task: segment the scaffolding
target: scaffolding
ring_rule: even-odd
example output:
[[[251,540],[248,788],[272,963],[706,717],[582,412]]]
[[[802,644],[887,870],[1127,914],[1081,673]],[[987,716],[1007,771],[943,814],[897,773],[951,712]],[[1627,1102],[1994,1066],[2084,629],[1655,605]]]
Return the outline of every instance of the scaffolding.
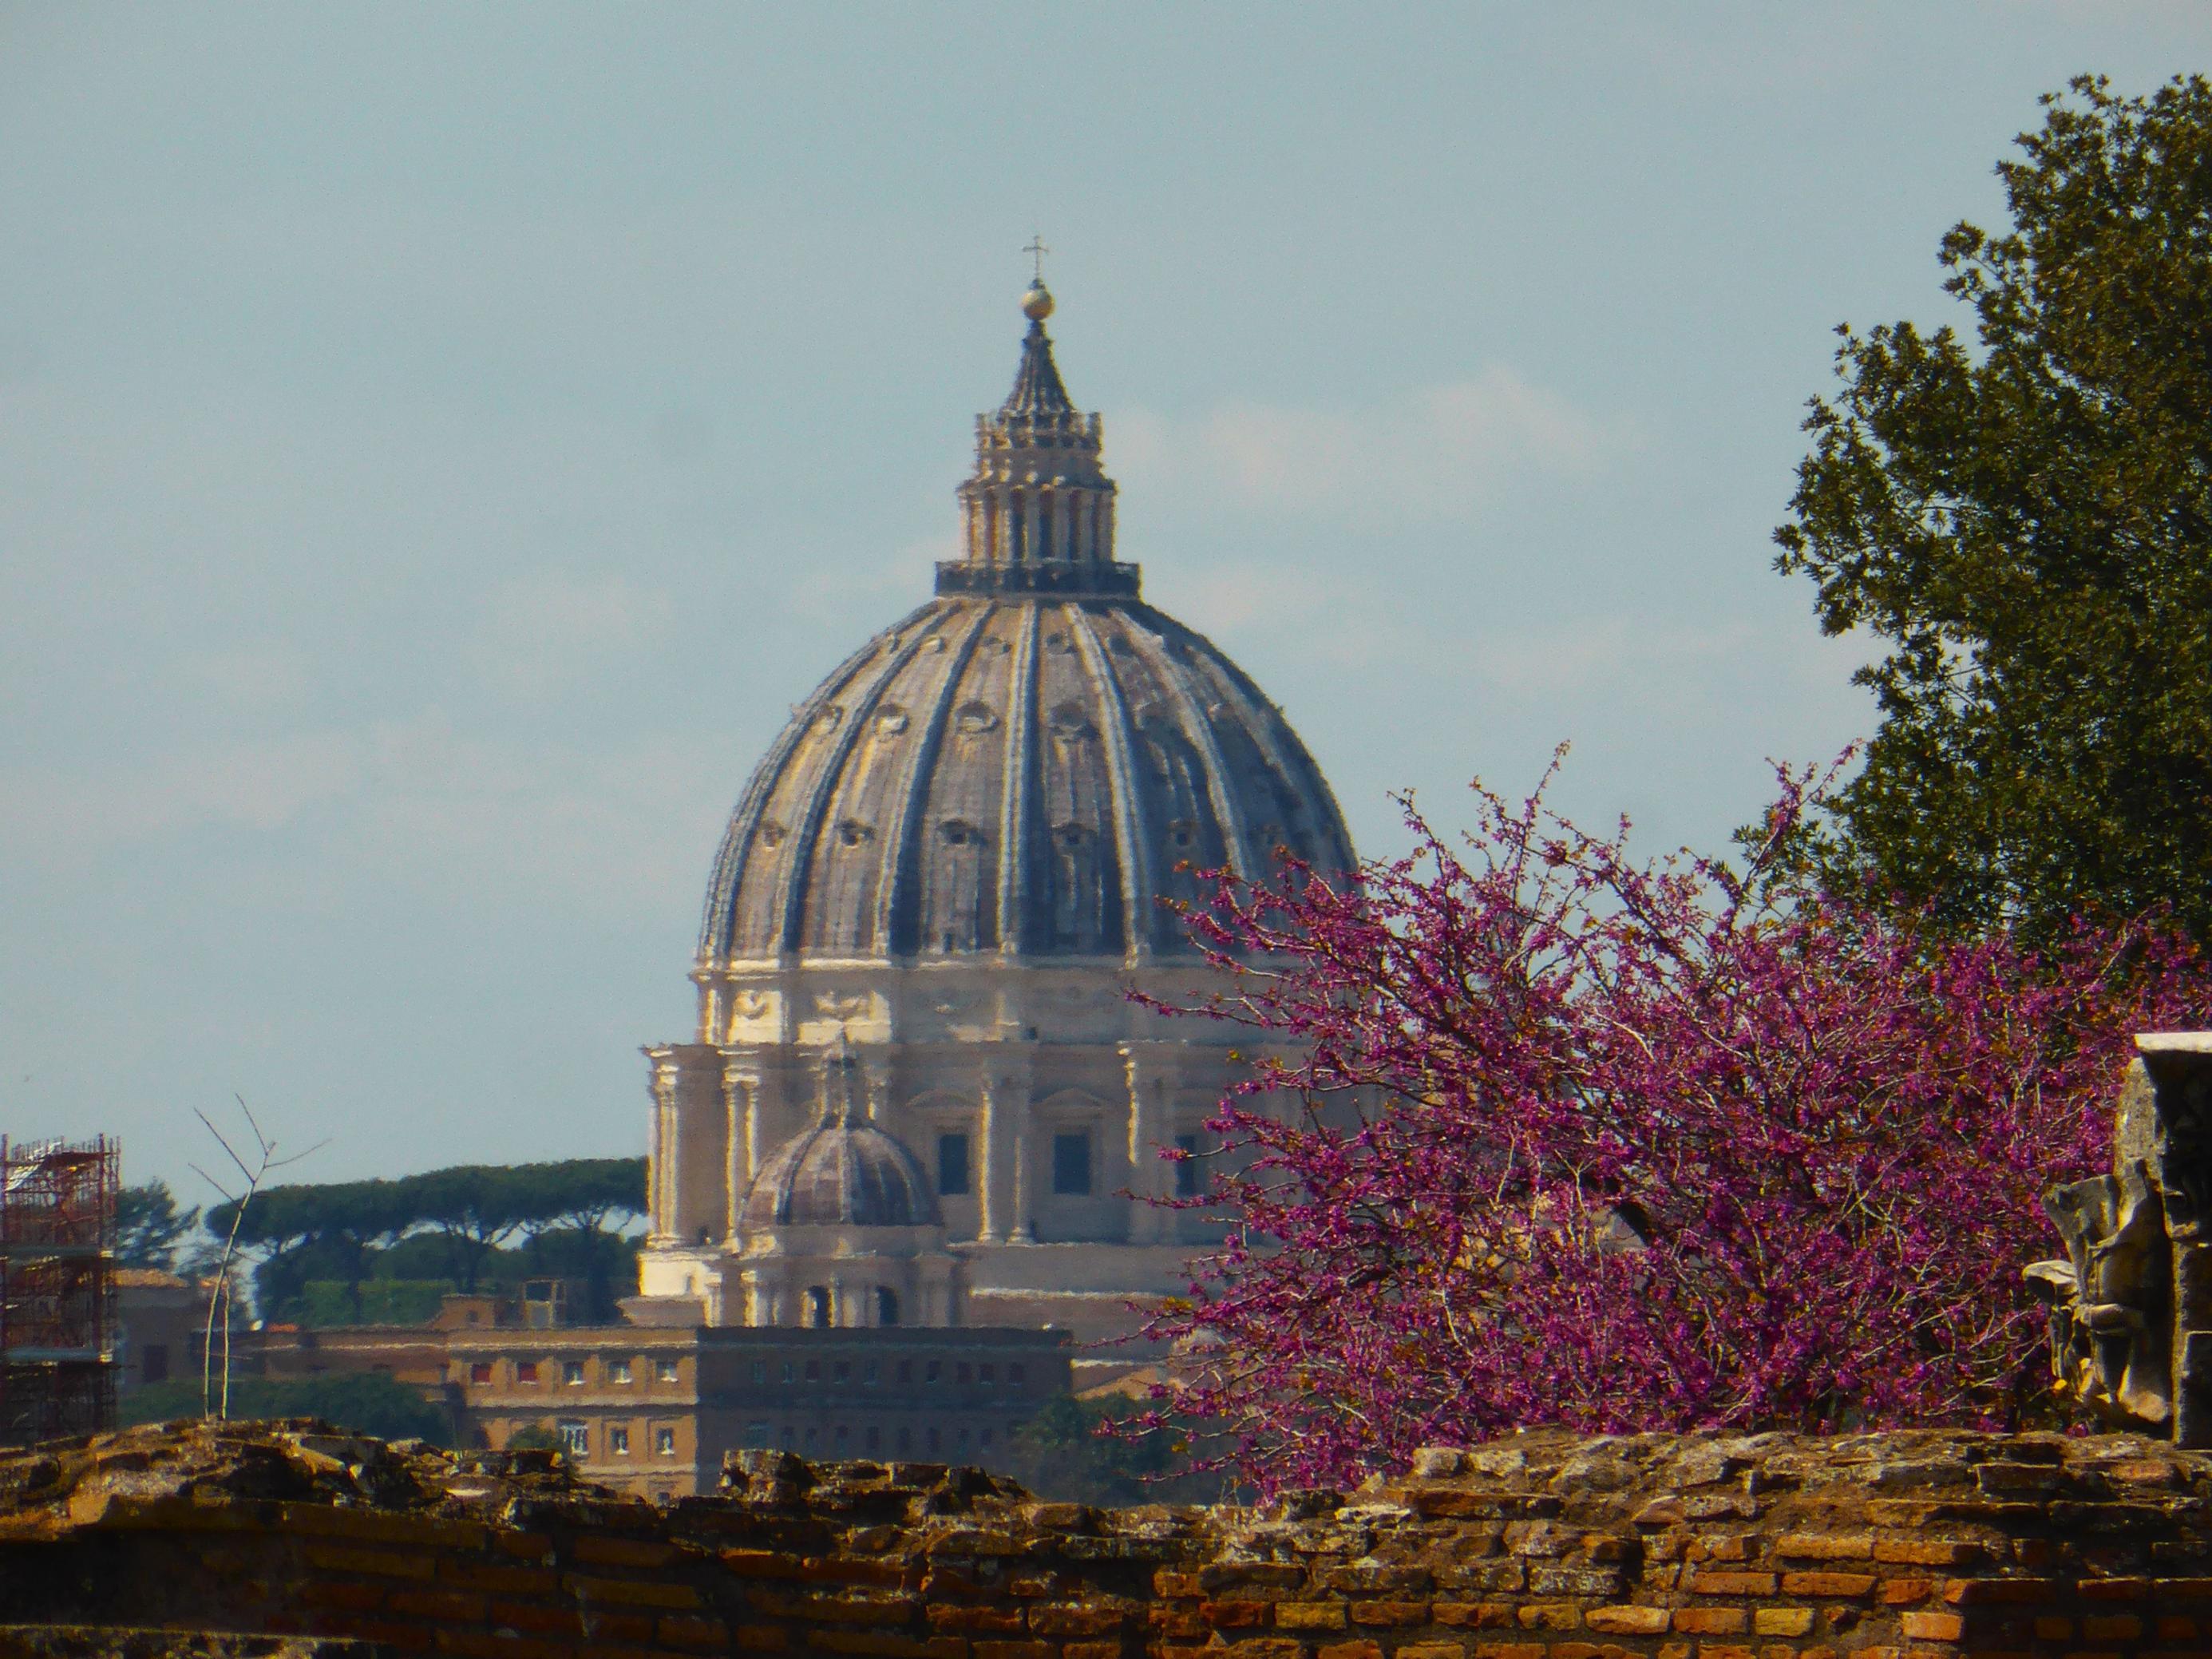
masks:
[[[104,1136],[80,1145],[52,1141],[15,1145],[0,1136],[0,1446],[97,1432],[114,1423],[113,1262],[120,1146]]]

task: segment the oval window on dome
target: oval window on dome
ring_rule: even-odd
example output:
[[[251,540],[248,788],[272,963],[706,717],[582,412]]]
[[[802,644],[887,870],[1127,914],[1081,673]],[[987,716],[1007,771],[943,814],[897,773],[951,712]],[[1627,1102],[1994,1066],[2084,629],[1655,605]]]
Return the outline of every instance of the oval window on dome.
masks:
[[[961,820],[952,819],[941,823],[939,830],[939,837],[947,846],[979,845],[983,839],[981,832],[977,826]]]
[[[775,821],[767,821],[761,824],[757,832],[757,837],[761,844],[771,848],[780,846],[787,833],[784,826]]]
[[[1058,653],[1066,653],[1073,648],[1069,637],[1065,632],[1054,631],[1048,635],[1045,642],[1048,649]]]
[[[836,704],[830,704],[823,708],[816,716],[815,723],[824,729],[832,728],[838,725],[843,718],[843,709]]]
[[[856,848],[863,845],[872,838],[872,830],[869,826],[855,819],[848,817],[840,821],[836,826],[836,833],[838,844],[847,848]]]
[[[963,734],[978,735],[990,732],[999,725],[999,717],[989,706],[979,701],[971,701],[963,704],[956,711],[955,722],[957,731]]]
[[[1066,739],[1076,739],[1097,736],[1097,731],[1081,704],[1071,701],[1060,703],[1052,711],[1048,723],[1054,736]]]
[[[908,724],[908,715],[904,708],[895,704],[887,704],[879,709],[875,717],[875,725],[878,731],[884,735],[896,735],[905,731]]]

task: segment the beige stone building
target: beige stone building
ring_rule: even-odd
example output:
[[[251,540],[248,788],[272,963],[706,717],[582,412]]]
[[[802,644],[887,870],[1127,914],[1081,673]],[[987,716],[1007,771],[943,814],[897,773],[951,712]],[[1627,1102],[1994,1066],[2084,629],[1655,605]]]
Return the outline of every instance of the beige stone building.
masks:
[[[966,556],[939,566],[934,599],[862,645],[801,703],[745,787],[714,865],[694,969],[698,1022],[689,1040],[652,1048],[651,1226],[633,1318],[672,1326],[1049,1326],[1087,1339],[1127,1330],[1129,1298],[1182,1289],[1194,1223],[1146,1200],[1187,1191],[1203,1164],[1163,1159],[1163,1148],[1206,1153],[1205,1121],[1236,1073],[1233,1027],[1155,1015],[1130,994],[1188,1002],[1212,978],[1165,902],[1200,896],[1199,869],[1267,873],[1280,847],[1330,871],[1351,867],[1354,853],[1328,786],[1273,702],[1212,643],[1141,601],[1138,566],[1115,557],[1115,487],[1101,469],[1102,422],[1070,403],[1042,324],[1053,303],[1040,283],[1023,301],[1030,325],[1012,392],[976,425],[975,470],[957,491]]]

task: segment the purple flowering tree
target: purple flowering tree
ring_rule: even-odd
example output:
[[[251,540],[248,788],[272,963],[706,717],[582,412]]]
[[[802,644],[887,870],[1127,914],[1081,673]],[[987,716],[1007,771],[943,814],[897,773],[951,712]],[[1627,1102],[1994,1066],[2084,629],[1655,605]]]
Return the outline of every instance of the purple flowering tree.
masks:
[[[2040,1193],[2105,1166],[2114,1087],[2135,1030],[2204,1024],[2212,1002],[2200,957],[2150,927],[2090,927],[2039,955],[2002,931],[1966,940],[1828,897],[1790,872],[1783,851],[1809,806],[1810,777],[1784,775],[1764,844],[1741,860],[1633,861],[1624,838],[1589,836],[1533,798],[1517,806],[1478,789],[1478,828],[1455,846],[1407,807],[1418,851],[1342,881],[1293,864],[1265,886],[1221,877],[1189,923],[1230,987],[1198,1013],[1249,1026],[1257,1071],[1212,1121],[1224,1147],[1197,1207],[1224,1222],[1224,1245],[1152,1326],[1185,1356],[1159,1418],[1205,1419],[1244,1474],[1264,1488],[1335,1484],[1427,1443],[1462,1443],[1540,1423],[1589,1431],[2014,1423],[2041,1394],[2041,1324],[2020,1268],[2051,1249]]]

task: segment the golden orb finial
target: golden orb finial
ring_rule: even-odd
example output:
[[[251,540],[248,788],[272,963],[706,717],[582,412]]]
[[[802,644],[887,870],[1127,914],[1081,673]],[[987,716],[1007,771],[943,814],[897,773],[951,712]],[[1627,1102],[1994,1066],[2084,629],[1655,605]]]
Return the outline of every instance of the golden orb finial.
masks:
[[[1033,280],[1024,293],[1021,304],[1022,312],[1033,321],[1042,322],[1052,313],[1054,308],[1054,300],[1041,280]]]

